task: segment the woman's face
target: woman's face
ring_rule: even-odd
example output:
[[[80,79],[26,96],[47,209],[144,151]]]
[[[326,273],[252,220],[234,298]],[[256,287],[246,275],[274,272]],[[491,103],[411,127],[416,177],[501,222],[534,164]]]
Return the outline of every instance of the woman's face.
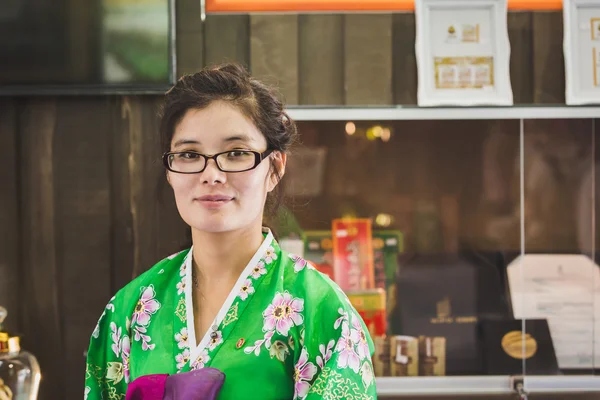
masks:
[[[213,160],[208,160],[205,171],[195,174],[181,174],[168,171],[167,179],[173,189],[178,210],[183,220],[194,229],[205,232],[218,233],[245,229],[260,228],[267,194],[275,188],[277,181],[271,173],[270,158],[278,164],[283,175],[285,163],[285,154],[274,152],[254,169],[243,172],[233,173],[220,171]],[[192,109],[188,111],[176,127],[171,144],[171,151],[191,151],[207,155],[233,150],[253,150],[261,153],[268,149],[266,139],[256,126],[235,107],[226,102],[216,101],[203,110]]]

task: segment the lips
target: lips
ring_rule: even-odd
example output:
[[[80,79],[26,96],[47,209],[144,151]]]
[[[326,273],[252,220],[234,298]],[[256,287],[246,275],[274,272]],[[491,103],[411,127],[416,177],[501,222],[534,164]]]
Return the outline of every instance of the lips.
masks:
[[[212,195],[208,195],[196,198],[195,200],[203,207],[208,210],[219,210],[227,204],[230,204],[234,197],[218,194],[214,194]]]
[[[206,195],[198,198],[196,199],[200,201],[213,202],[226,202],[232,200],[233,198],[229,196],[219,195]]]
[[[227,205],[231,203],[234,198],[230,196],[220,195],[206,195],[195,199],[202,207],[208,210],[219,210]]]

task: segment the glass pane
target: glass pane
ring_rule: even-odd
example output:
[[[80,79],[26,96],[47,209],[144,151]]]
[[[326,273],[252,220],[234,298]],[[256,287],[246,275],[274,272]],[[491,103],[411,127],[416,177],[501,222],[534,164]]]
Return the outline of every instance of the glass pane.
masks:
[[[302,142],[290,157],[286,174],[287,212],[282,214],[278,228],[284,246],[299,250],[318,268],[340,283],[365,320],[376,343],[375,365],[377,376],[476,375],[506,375],[522,373],[522,361],[507,357],[499,346],[504,322],[513,323],[506,284],[506,255],[520,252],[519,121],[343,121],[298,122]],[[371,235],[360,235],[360,225],[355,231],[360,246],[349,250],[345,245],[352,229],[334,227],[333,220],[342,218],[367,219],[372,229]],[[360,267],[368,271],[372,264],[373,280],[349,282],[347,264],[354,254]],[[387,329],[380,324],[378,311],[386,315]],[[369,301],[383,295],[372,288],[382,288],[386,300]],[[302,238],[300,247],[293,239]]]
[[[524,320],[520,355],[527,375],[577,374],[592,375],[600,361],[600,291],[600,270],[598,266],[595,215],[595,201],[597,142],[594,131],[595,121],[588,119],[523,120],[523,204],[524,218],[522,228],[524,233],[522,252],[515,255],[508,268],[510,277],[516,284],[512,287],[514,316]]]

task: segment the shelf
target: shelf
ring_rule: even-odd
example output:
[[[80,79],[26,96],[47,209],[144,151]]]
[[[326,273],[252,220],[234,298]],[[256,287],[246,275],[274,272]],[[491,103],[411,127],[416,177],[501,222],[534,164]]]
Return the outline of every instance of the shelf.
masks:
[[[294,12],[298,13],[315,12],[409,12],[414,11],[414,0],[299,0],[206,0],[206,13],[239,13],[262,12]],[[562,10],[562,0],[508,0],[508,6],[509,10]]]
[[[600,392],[600,376],[591,376],[579,375],[577,376],[530,376],[525,378],[525,387],[527,392],[532,393],[551,393],[558,392],[562,393],[573,392]]]
[[[514,393],[511,384],[511,378],[508,376],[467,376],[463,377],[384,377],[376,378],[377,390],[378,395],[386,396],[395,395],[439,395],[444,394],[461,395],[484,394],[509,394]]]
[[[569,119],[600,118],[600,106],[588,107],[556,106],[539,106],[487,107],[446,107],[442,108],[406,107],[366,107],[362,108],[344,107],[336,108],[318,107],[291,107],[287,110],[291,118],[297,121],[352,121],[371,120],[375,121],[382,120],[496,120],[500,119],[507,120],[532,119]]]
[[[515,393],[513,377],[509,376],[460,376],[455,377],[382,377],[376,378],[377,390],[378,395],[385,396],[405,396],[450,395],[498,395]],[[528,376],[524,378],[525,391],[530,394],[600,392],[600,376],[592,376],[579,375],[575,376]]]

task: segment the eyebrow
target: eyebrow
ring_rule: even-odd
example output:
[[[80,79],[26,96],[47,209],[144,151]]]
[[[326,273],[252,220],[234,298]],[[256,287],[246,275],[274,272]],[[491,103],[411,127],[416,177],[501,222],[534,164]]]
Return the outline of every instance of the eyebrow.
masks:
[[[254,140],[249,136],[245,134],[233,134],[235,135],[225,138],[223,141],[227,143],[230,142],[238,141],[251,142]]]
[[[201,144],[198,141],[189,139],[183,139],[176,141],[173,145],[173,147],[177,147],[182,145],[191,144]]]
[[[253,138],[245,134],[235,134],[225,138],[224,137],[223,142],[227,143],[239,141],[248,142],[254,142]],[[178,147],[178,146],[190,144],[198,145],[202,144],[199,141],[191,139],[180,139],[173,144],[173,147]]]

